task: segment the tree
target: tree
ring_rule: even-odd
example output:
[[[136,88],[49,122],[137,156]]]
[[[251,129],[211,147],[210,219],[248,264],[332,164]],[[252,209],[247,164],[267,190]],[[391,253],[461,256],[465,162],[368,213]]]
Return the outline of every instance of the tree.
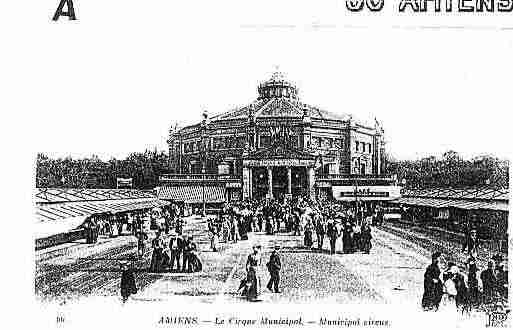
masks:
[[[159,176],[168,171],[168,157],[165,152],[156,150],[152,151],[147,150],[142,153],[132,153],[125,159],[120,160],[113,158],[106,162],[102,161],[95,155],[89,158],[75,159],[68,157],[64,159],[52,159],[44,154],[38,154],[36,161],[36,187],[41,188],[47,187],[58,188],[116,188],[116,178],[134,178],[134,188],[143,189],[152,189],[158,185]]]
[[[496,188],[509,187],[509,162],[489,155],[484,155],[465,160],[456,151],[446,151],[441,157],[431,156],[423,158],[419,160],[400,160],[390,159],[387,168],[388,173],[397,174],[399,180],[406,179],[408,187],[452,187],[456,188],[460,187],[479,186],[487,185]]]

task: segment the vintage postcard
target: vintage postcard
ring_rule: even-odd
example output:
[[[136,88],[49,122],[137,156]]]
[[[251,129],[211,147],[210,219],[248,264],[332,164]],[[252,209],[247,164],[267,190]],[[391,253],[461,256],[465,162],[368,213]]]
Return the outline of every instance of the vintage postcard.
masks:
[[[28,322],[41,329],[290,328],[479,328],[511,326],[509,294],[509,181],[513,79],[513,0],[362,0],[130,1],[43,0],[31,13],[30,29],[11,29],[8,39],[20,51],[5,58],[7,112],[18,109],[29,125],[28,139],[34,154],[26,162],[32,170],[29,190],[32,204],[15,206],[28,210],[22,233],[34,244],[21,258],[30,261],[34,269],[22,300],[30,305]]]

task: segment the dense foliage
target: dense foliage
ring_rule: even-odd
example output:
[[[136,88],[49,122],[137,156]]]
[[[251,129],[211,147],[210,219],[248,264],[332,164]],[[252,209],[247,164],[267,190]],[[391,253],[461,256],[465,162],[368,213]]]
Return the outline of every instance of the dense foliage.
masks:
[[[36,185],[40,188],[48,187],[59,188],[116,188],[116,178],[133,178],[134,188],[141,189],[152,189],[158,185],[158,179],[161,174],[168,173],[168,158],[166,152],[148,151],[141,153],[132,153],[126,159],[103,161],[95,156],[82,159],[73,159],[69,157],[62,159],[52,159],[42,153],[37,155]],[[399,181],[406,180],[407,187],[463,187],[487,185],[498,187],[509,187],[509,162],[489,155],[481,156],[466,160],[461,157],[457,152],[451,151],[445,153],[440,157],[431,156],[418,160],[396,160],[389,158],[387,162],[387,174],[397,174]]]
[[[148,150],[142,153],[132,153],[125,159],[119,160],[114,158],[108,161],[103,161],[95,156],[89,158],[79,159],[73,159],[69,157],[62,159],[52,159],[43,154],[38,154],[36,162],[36,187],[41,188],[49,187],[56,188],[116,188],[116,178],[133,178],[133,187],[139,189],[151,189],[157,186],[159,175],[168,172],[168,157],[165,152],[149,151]]]
[[[478,156],[468,160],[464,159],[455,151],[449,151],[444,153],[441,157],[430,156],[419,160],[400,160],[389,159],[387,162],[387,169],[389,174],[397,174],[399,181],[406,180],[406,186],[411,187],[453,187],[455,188],[485,185],[498,188],[504,188],[509,187],[509,162],[489,155]]]

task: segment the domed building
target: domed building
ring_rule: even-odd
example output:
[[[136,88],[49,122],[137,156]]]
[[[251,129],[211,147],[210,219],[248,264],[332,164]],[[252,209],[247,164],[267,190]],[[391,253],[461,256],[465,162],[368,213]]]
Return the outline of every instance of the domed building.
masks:
[[[327,111],[301,102],[296,84],[285,79],[281,73],[276,72],[266,81],[258,85],[256,101],[236,109],[211,116],[204,110],[202,120],[196,124],[178,129],[172,129],[169,136],[170,174],[161,177],[161,187],[160,198],[174,200],[194,200],[207,198],[207,202],[214,202],[250,198],[278,198],[303,195],[313,198],[334,198],[343,200],[343,190],[351,190],[346,197],[350,198],[355,186],[390,186],[394,179],[385,176],[383,130],[377,122],[371,125],[355,120],[351,115]],[[347,188],[337,189],[342,186]]]

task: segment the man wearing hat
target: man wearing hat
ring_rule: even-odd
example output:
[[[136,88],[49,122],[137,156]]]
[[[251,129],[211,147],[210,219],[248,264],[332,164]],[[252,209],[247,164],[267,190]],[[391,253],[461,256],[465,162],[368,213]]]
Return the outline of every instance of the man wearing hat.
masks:
[[[462,248],[462,252],[464,252],[467,250],[469,256],[471,256],[477,259],[478,247],[477,231],[476,229],[472,229],[466,237],[465,241]]]
[[[169,242],[170,260],[169,265],[170,263],[170,271],[174,271],[175,260],[177,265],[176,270],[179,271],[181,270],[180,261],[181,255],[183,251],[184,247],[184,242],[183,238],[175,233],[172,233]]]
[[[508,296],[508,272],[505,268],[504,261],[502,255],[498,254],[497,254],[492,257],[492,258],[495,262],[496,267],[497,287],[498,292],[502,295],[500,296],[507,298]]]
[[[330,243],[330,252],[331,254],[335,254],[336,245],[336,241],[338,237],[338,231],[334,222],[333,219],[328,219],[327,225],[327,229],[326,233],[329,239]]]
[[[430,265],[426,268],[424,275],[424,293],[422,299],[422,306],[424,310],[438,310],[443,294],[443,284],[440,277],[441,273],[439,266],[439,264],[441,257],[441,252],[436,252],[432,254],[432,261]]]
[[[279,257],[278,251],[281,247],[278,245],[276,245],[271,253],[270,258],[267,264],[267,267],[270,275],[270,279],[266,287],[272,292],[274,287],[274,293],[282,293],[279,289],[280,274],[281,266],[280,255]]]
[[[497,293],[498,284],[497,277],[496,265],[494,260],[490,260],[488,263],[488,267],[486,270],[482,271],[480,276],[482,283],[483,287],[483,291],[484,297],[487,302],[493,300]]]

